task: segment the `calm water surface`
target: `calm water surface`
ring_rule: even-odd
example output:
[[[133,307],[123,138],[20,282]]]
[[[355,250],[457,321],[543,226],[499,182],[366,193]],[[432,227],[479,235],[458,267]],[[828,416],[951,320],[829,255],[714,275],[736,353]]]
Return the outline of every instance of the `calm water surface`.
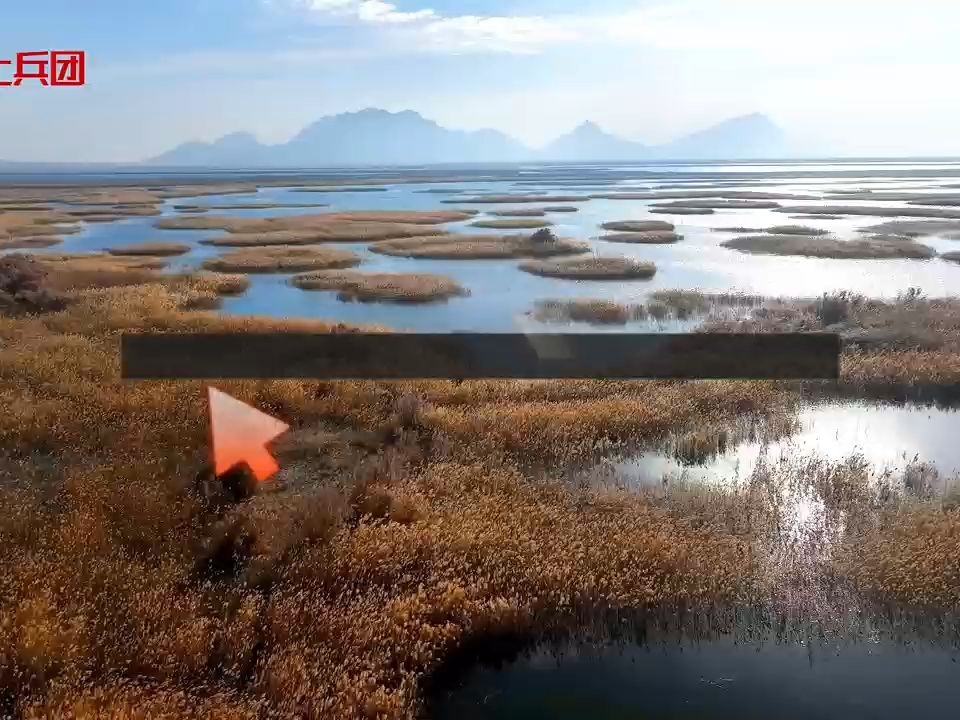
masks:
[[[902,720],[906,718],[956,718],[960,700],[960,664],[955,651],[919,645],[910,648],[871,642],[839,648],[792,645],[738,645],[728,640],[693,646],[678,645],[583,652],[569,647],[560,658],[554,652],[540,651],[500,669],[479,668],[470,673],[459,687],[440,696],[430,716],[436,720],[711,720],[822,720]]]
[[[311,317],[386,325],[402,330],[499,332],[546,329],[527,315],[536,300],[548,298],[599,297],[641,302],[655,289],[735,290],[758,294],[811,296],[844,288],[874,296],[893,296],[909,287],[919,287],[932,296],[955,294],[960,286],[960,265],[940,260],[836,260],[751,256],[720,247],[720,243],[732,235],[711,230],[720,227],[766,227],[799,222],[832,231],[839,237],[854,237],[858,228],[884,221],[878,217],[853,217],[836,220],[797,220],[770,210],[717,210],[714,215],[684,216],[650,214],[651,200],[587,200],[588,191],[571,188],[570,182],[605,191],[654,189],[671,181],[702,186],[735,181],[737,190],[775,191],[818,196],[840,189],[905,190],[937,193],[958,182],[960,167],[955,163],[856,163],[742,164],[535,167],[525,171],[526,180],[485,180],[479,171],[461,183],[386,183],[387,192],[300,193],[289,187],[267,187],[253,194],[176,198],[165,203],[163,215],[176,215],[173,205],[318,202],[329,203],[329,208],[237,210],[230,213],[250,217],[348,210],[424,210],[457,208],[456,199],[480,193],[547,192],[580,195],[579,212],[548,215],[559,235],[588,241],[597,255],[622,255],[656,262],[659,273],[651,280],[584,282],[535,277],[517,270],[517,260],[475,261],[439,261],[386,257],[369,253],[363,244],[345,244],[363,257],[362,271],[374,272],[430,272],[450,275],[471,291],[471,296],[425,306],[343,303],[331,292],[305,292],[287,286],[288,276],[254,276],[252,287],[244,295],[225,301],[224,311],[229,313]],[[157,218],[138,218],[107,224],[89,224],[53,251],[90,251],[143,242],[167,240],[195,244],[196,250],[174,261],[172,269],[192,267],[219,251],[198,243],[218,232],[161,230],[152,226]],[[675,245],[643,246],[598,241],[603,221],[657,219],[673,221],[685,239]],[[960,242],[940,237],[923,239],[940,252],[960,248]],[[499,232],[468,227],[470,223],[451,223],[447,230],[482,234]],[[644,321],[625,328],[634,331],[658,331],[658,324]],[[782,204],[843,204],[836,200],[785,200]],[[494,206],[464,204],[483,213]],[[873,201],[878,206],[897,207],[904,203]],[[425,192],[438,189],[460,194]],[[574,325],[569,331],[590,329]]]

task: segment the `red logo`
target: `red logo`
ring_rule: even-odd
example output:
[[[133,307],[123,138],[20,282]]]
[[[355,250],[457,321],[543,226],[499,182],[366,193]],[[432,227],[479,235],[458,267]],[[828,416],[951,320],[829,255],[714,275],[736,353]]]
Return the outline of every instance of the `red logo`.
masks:
[[[73,50],[52,50],[50,51],[38,51],[18,52],[15,60],[0,60],[0,87],[17,87],[25,83],[46,86],[81,86],[85,84],[85,52]],[[7,71],[4,66],[8,66],[12,72]]]

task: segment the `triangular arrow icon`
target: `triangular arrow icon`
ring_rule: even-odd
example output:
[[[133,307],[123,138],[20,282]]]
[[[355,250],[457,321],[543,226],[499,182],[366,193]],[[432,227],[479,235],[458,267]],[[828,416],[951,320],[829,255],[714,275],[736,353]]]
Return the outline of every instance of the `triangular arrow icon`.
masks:
[[[208,388],[213,460],[216,474],[220,475],[240,463],[245,462],[259,481],[266,480],[280,469],[265,445],[289,429],[287,424],[260,411],[212,387]]]

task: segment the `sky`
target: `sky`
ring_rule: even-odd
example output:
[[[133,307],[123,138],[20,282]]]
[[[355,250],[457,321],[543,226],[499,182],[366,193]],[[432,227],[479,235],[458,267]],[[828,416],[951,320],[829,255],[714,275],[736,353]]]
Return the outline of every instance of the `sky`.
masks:
[[[85,87],[0,86],[0,160],[118,162],[145,160],[188,140],[213,140],[232,131],[249,131],[266,143],[282,143],[320,116],[370,107],[416,111],[448,127],[461,129],[498,128],[536,147],[588,119],[619,135],[648,143],[664,142],[734,116],[761,111],[782,126],[799,152],[828,155],[960,155],[960,42],[960,3],[952,0],[486,0],[7,0],[0,11],[0,60],[15,58],[17,52],[58,49],[87,52]],[[11,67],[0,64],[0,82],[9,78]]]

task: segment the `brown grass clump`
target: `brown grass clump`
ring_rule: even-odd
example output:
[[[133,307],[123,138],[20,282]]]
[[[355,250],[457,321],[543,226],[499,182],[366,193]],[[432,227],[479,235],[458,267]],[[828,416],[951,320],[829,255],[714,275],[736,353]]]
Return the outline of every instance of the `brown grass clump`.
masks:
[[[77,209],[73,208],[64,210],[64,214],[70,217],[89,222],[105,221],[123,219],[130,217],[146,217],[159,215],[161,210],[157,207],[146,205],[118,205],[114,206],[97,206]]]
[[[719,227],[710,229],[714,232],[723,233],[750,234],[759,234],[767,232],[762,228],[753,228],[741,226],[727,226],[723,227]]]
[[[317,207],[329,207],[328,203],[293,203],[271,202],[247,202],[243,203],[223,204],[206,204],[202,205],[190,204],[177,204],[173,205],[174,209],[181,212],[205,212],[213,210],[261,209],[295,209]]]
[[[650,214],[658,214],[684,216],[691,215],[711,215],[716,213],[715,209],[711,208],[704,208],[665,206],[654,206],[649,209]]]
[[[385,192],[389,189],[385,187],[355,186],[343,186],[341,187],[301,187],[292,189],[293,192],[306,193],[316,193],[365,192]]]
[[[65,299],[49,285],[48,272],[45,266],[29,257],[17,254],[0,256],[0,313],[11,314],[36,313],[60,310],[65,306]]]
[[[603,223],[601,227],[606,230],[631,233],[635,232],[639,233],[648,232],[672,232],[675,228],[674,224],[663,221],[614,221]]]
[[[53,246],[62,243],[62,238],[51,235],[36,237],[16,237],[0,238],[0,251],[7,250],[44,248]]]
[[[529,273],[549,277],[585,280],[646,279],[653,277],[656,272],[656,264],[649,262],[642,262],[627,258],[613,257],[592,257],[567,259],[555,261],[527,261],[520,264],[518,268]]]
[[[550,323],[579,322],[602,325],[623,325],[631,321],[646,319],[646,313],[642,305],[625,304],[603,299],[584,299],[579,298],[570,300],[538,300],[531,314],[539,322]]]
[[[197,284],[197,288],[203,292],[211,292],[217,295],[240,295],[250,287],[250,278],[245,274],[232,274],[217,272],[200,272],[191,276],[191,280]]]
[[[311,245],[324,242],[346,242],[351,243],[374,242],[398,238],[429,236],[442,236],[448,234],[443,229],[418,225],[407,225],[375,223],[350,222],[312,228],[308,230],[284,230],[264,233],[254,232],[244,232],[232,233],[200,241],[204,244],[219,247],[267,247],[281,245]]]
[[[366,273],[351,271],[321,271],[294,276],[289,283],[303,290],[338,290],[338,298],[344,301],[372,302],[381,301],[407,303],[424,303],[442,301],[455,297],[469,295],[468,291],[450,277],[425,273]]]
[[[858,215],[886,217],[941,218],[960,218],[960,209],[927,208],[923,207],[909,207],[897,208],[882,206],[839,206],[835,205],[813,206],[802,206],[781,207],[776,212],[811,215]]]
[[[800,225],[783,225],[766,228],[732,227],[725,227],[711,228],[715,232],[749,234],[795,235],[808,236],[824,236],[829,234],[829,231]]]
[[[552,225],[550,221],[532,218],[501,218],[497,219],[479,220],[470,224],[474,227],[496,229],[535,229],[545,227]]]
[[[313,270],[347,268],[360,264],[360,258],[352,252],[326,247],[272,247],[237,250],[203,262],[204,269],[220,272],[259,273],[286,273]]]
[[[825,199],[832,200],[866,200],[889,201],[905,201],[909,204],[920,205],[953,205],[960,204],[960,194],[954,193],[923,193],[908,191],[886,191],[866,190],[864,191],[852,191],[825,195]]]
[[[32,257],[47,267],[51,287],[63,291],[124,286],[156,282],[160,280],[160,276],[155,271],[164,267],[167,261],[162,258],[141,256],[137,257],[116,257],[103,253],[46,253]]]
[[[463,198],[449,199],[443,201],[444,203],[453,204],[505,204],[526,203],[581,202],[589,200],[588,196],[570,195],[538,195],[516,194],[490,194]]]
[[[878,259],[901,258],[928,259],[937,255],[932,248],[922,245],[907,237],[886,235],[846,241],[828,237],[818,237],[802,235],[771,235],[744,236],[724,241],[721,246],[747,253],[755,254],[801,256],[838,259]]]
[[[105,251],[110,255],[115,256],[150,256],[159,257],[176,256],[184,254],[191,250],[191,246],[185,244],[157,241],[159,242],[147,242],[111,248]]]
[[[837,293],[814,299],[757,299],[748,315],[734,320],[710,318],[704,330],[715,332],[839,332],[845,349],[840,359],[842,381],[852,386],[865,386],[927,384],[950,384],[960,381],[960,302],[953,298],[928,299],[916,291],[907,291],[894,301],[871,300],[848,292]]]
[[[671,244],[677,242],[682,239],[682,236],[671,231],[648,231],[646,232],[627,232],[607,233],[598,237],[598,239],[609,242],[621,243],[644,244]]]
[[[64,234],[79,232],[80,227],[74,223],[78,221],[59,210],[44,210],[42,211],[13,211],[0,213],[0,242],[4,242],[8,247],[12,247],[13,241],[20,239],[50,237],[56,237]]]
[[[818,196],[776,192],[728,190],[718,184],[715,188],[700,190],[679,190],[666,192],[662,191],[641,191],[595,194],[590,197],[611,200],[654,200],[658,201],[671,200],[705,200],[710,202],[717,201],[741,201],[800,200],[815,200]]]
[[[801,225],[781,225],[770,227],[764,231],[769,234],[780,235],[827,236],[830,231]]]
[[[960,605],[960,555],[957,551],[960,540],[960,512],[920,509],[915,511],[890,512],[883,515],[878,525],[850,540],[838,555],[837,566],[861,591],[882,601],[899,603],[901,607],[951,609]]]
[[[874,234],[892,234],[915,237],[956,233],[960,233],[960,221],[954,220],[904,220],[902,221],[888,221],[863,228],[859,231]]]
[[[212,215],[162,218],[155,223],[156,227],[164,229],[218,229],[233,233],[273,233],[285,231],[298,232],[316,232],[320,235],[335,234],[337,229],[349,228],[350,224],[361,223],[366,226],[388,228],[392,226],[405,227],[419,225],[436,225],[470,219],[475,213],[467,211],[354,211],[269,217],[242,217],[226,215]]]
[[[417,237],[374,243],[368,247],[373,252],[392,256],[431,259],[496,259],[557,256],[583,253],[589,249],[589,244],[562,239],[547,243],[534,241],[529,237],[521,235],[498,236],[490,235],[450,235],[441,237]]]
[[[729,199],[706,199],[700,200],[692,199],[690,200],[678,200],[668,203],[663,203],[653,206],[658,209],[771,209],[780,208],[780,203],[769,200]]]
[[[523,208],[515,209],[505,208],[507,209],[491,210],[488,214],[500,217],[543,217],[546,213],[546,209],[542,208]]]

